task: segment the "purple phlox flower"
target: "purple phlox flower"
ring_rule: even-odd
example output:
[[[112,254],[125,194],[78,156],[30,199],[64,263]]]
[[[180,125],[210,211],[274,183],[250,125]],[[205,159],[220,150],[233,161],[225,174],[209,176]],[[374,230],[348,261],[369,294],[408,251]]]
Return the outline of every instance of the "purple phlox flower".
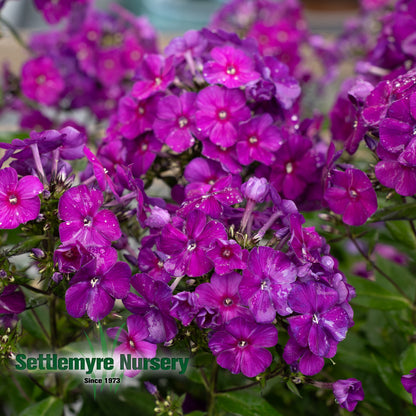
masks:
[[[302,225],[305,221],[301,214],[296,213],[289,216],[291,234],[290,245],[297,257],[301,262],[320,263],[320,257],[324,244],[324,239],[315,231],[314,227],[302,227]]]
[[[107,329],[107,334],[110,338],[115,339],[121,343],[114,349],[114,353],[118,359],[121,354],[129,354],[134,358],[152,358],[156,356],[157,345],[156,344],[145,341],[149,336],[149,332],[147,328],[147,323],[143,317],[134,315],[127,318],[127,331],[119,327],[115,327]],[[133,377],[140,373],[140,369],[135,370],[133,369],[123,371],[124,376]]]
[[[161,55],[155,54],[146,54],[137,71],[137,77],[139,80],[134,84],[131,92],[133,96],[139,100],[142,100],[156,93],[156,92],[165,90],[173,81],[175,76],[175,69],[173,65],[173,57],[168,57],[166,58]]]
[[[213,262],[216,274],[223,275],[231,272],[234,270],[239,269],[244,270],[247,266],[248,252],[246,249],[242,249],[240,245],[234,240],[229,240],[217,239],[213,244],[212,248],[206,252],[207,257]]]
[[[226,148],[231,146],[237,141],[238,133],[238,123],[250,119],[250,110],[246,105],[246,101],[243,92],[236,89],[227,89],[215,85],[206,88],[199,92],[196,101],[196,105],[198,109],[195,115],[197,128],[213,143]]]
[[[221,325],[222,319],[219,310],[215,308],[208,306],[204,306],[199,308],[195,317],[195,321],[198,327],[204,329],[209,329],[217,328]]]
[[[126,95],[119,102],[117,114],[117,120],[120,124],[119,131],[126,139],[133,139],[145,132],[151,130],[155,119],[155,116],[160,97],[157,95],[139,101],[134,97],[130,95]]]
[[[159,280],[167,283],[171,280],[172,276],[165,271],[164,264],[168,256],[162,253],[157,251],[153,251],[148,247],[143,247],[140,251],[138,257],[138,266],[141,271],[147,274],[155,280]]]
[[[210,51],[212,61],[209,61],[204,65],[203,74],[206,80],[212,84],[221,84],[229,88],[238,88],[255,81],[260,77],[260,74],[254,70],[254,61],[242,51],[234,47],[226,45],[222,47],[215,47]]]
[[[239,289],[241,298],[243,303],[247,304],[256,321],[260,323],[270,323],[275,319],[276,313],[283,316],[289,315],[292,311],[287,302],[288,296],[292,288],[292,284],[296,279],[296,267],[288,258],[284,253],[275,250],[269,247],[261,246],[251,250],[248,260],[248,266],[244,271],[242,280]]]
[[[22,66],[21,86],[23,93],[29,98],[45,105],[53,105],[58,102],[65,87],[64,81],[53,60],[50,57],[42,56],[28,61]]]
[[[93,245],[102,246],[110,246],[111,242],[121,237],[121,230],[117,219],[114,213],[109,210],[99,210],[103,202],[103,197],[101,192],[87,187],[86,185],[80,185],[66,191],[60,198],[58,206],[58,213],[60,218],[64,221],[59,226],[59,233],[62,242],[69,244],[78,241],[85,246]]]
[[[197,209],[214,218],[218,218],[223,214],[224,207],[228,207],[242,201],[242,197],[238,188],[233,187],[233,177],[230,175],[219,178],[205,193],[202,189],[193,188],[187,195],[186,199],[182,204],[180,208],[177,212],[178,215],[185,216],[194,210]]]
[[[238,290],[242,277],[241,275],[235,272],[231,272],[231,273],[221,276],[214,273],[211,278],[210,283],[201,283],[195,290],[198,306],[201,307],[217,309],[221,318],[220,324],[229,322],[232,319],[238,316],[250,318],[251,316],[247,308],[241,304],[240,297]]]
[[[89,0],[77,0],[70,2],[65,1],[43,0],[34,0],[34,3],[37,9],[42,12],[42,14],[46,21],[50,24],[55,24],[59,22],[64,17],[68,16],[75,4],[85,4],[89,2]]]
[[[72,278],[70,282],[70,286],[66,292],[65,297],[66,307],[69,315],[75,318],[81,318],[86,312],[91,320],[98,322],[109,314],[114,306],[115,299],[125,299],[129,292],[131,272],[130,268],[125,262],[116,262],[109,270],[98,272],[96,268],[96,261],[92,260],[77,272]]]
[[[35,130],[39,131],[48,130],[53,127],[53,122],[47,117],[39,111],[28,107],[21,110],[20,127],[25,130]]]
[[[347,313],[342,307],[338,306],[339,296],[336,290],[325,285],[314,281],[309,281],[306,283],[299,283],[295,284],[288,297],[288,304],[293,311],[300,314],[288,318],[290,333],[295,339],[298,344],[303,347],[308,347],[312,353],[321,357],[332,357],[335,353],[337,343],[345,339],[349,324],[349,318]]]
[[[57,248],[54,252],[54,262],[57,266],[59,271],[62,273],[70,273],[77,272],[81,267],[93,259],[92,254],[81,244],[78,241],[77,243],[65,244]]]
[[[212,247],[216,239],[227,240],[227,233],[223,225],[215,220],[207,221],[206,215],[198,210],[193,210],[187,215],[184,231],[175,228],[172,224],[168,224],[163,228],[160,239],[157,245],[158,249],[169,256],[164,265],[166,271],[176,277],[187,275],[191,277],[198,277],[208,272],[212,269],[213,265],[210,259],[206,257],[206,252]]]
[[[119,83],[124,78],[125,74],[125,68],[123,67],[122,56],[122,52],[120,48],[116,47],[112,47],[107,49],[98,51],[96,58],[96,66],[97,70],[96,75],[98,80],[106,87],[110,87]]]
[[[404,253],[400,252],[398,249],[393,246],[381,243],[377,243],[374,248],[374,253],[379,255],[384,258],[394,262],[401,265],[407,265],[409,261],[409,260],[408,256]]]
[[[243,165],[248,165],[254,161],[260,161],[266,165],[270,165],[275,161],[275,157],[273,153],[279,149],[283,142],[280,135],[279,129],[273,125],[273,118],[268,114],[264,114],[239,125],[238,141],[236,147],[237,155],[239,162]]]
[[[239,174],[242,170],[242,165],[237,161],[236,147],[235,145],[227,148],[213,144],[212,142],[207,139],[201,139],[202,145],[203,143],[202,155],[212,160],[218,161],[221,165],[224,170],[233,174]]]
[[[198,312],[197,298],[195,292],[184,291],[177,294],[172,297],[172,304],[170,310],[170,315],[177,319],[181,321],[184,326],[188,326],[192,321],[195,317]]]
[[[19,314],[24,311],[26,307],[24,294],[21,290],[18,285],[10,284],[3,288],[0,294],[0,314],[11,315]]]
[[[347,168],[345,172],[337,170],[332,171],[330,180],[331,186],[325,190],[324,198],[331,210],[338,214],[341,214],[344,223],[355,226],[363,225],[371,215],[375,213],[377,209],[377,197],[371,182],[365,173],[359,169]]]
[[[342,407],[346,409],[351,412],[354,410],[358,402],[364,400],[364,394],[361,383],[359,380],[352,378],[344,380],[339,380],[333,383],[333,392],[337,403]]]
[[[282,358],[291,366],[297,365],[298,370],[303,374],[308,376],[312,376],[319,373],[323,368],[325,363],[324,358],[318,356],[312,353],[309,348],[300,346],[294,338],[289,338],[284,350]]]
[[[151,277],[145,274],[135,274],[131,280],[131,284],[140,296],[130,292],[123,302],[126,308],[134,314],[141,316],[145,319],[149,331],[149,335],[146,340],[153,343],[160,343],[169,341],[176,336],[177,330],[175,320],[169,314],[172,298],[172,291],[166,283],[152,279]]]
[[[145,225],[150,228],[155,228],[160,229],[170,222],[171,217],[169,211],[165,209],[156,206],[151,209],[151,210],[148,216],[144,222]]]
[[[283,196],[288,199],[293,199],[297,198],[304,192],[308,185],[317,181],[320,179],[320,170],[321,164],[317,157],[317,153],[313,146],[312,141],[299,135],[295,134],[289,137],[275,153],[276,160],[272,166],[270,181]]]
[[[160,100],[158,105],[156,119],[153,127],[157,138],[168,145],[174,151],[180,153],[189,148],[196,142],[194,137],[197,133],[194,117],[194,104],[197,94],[192,92],[184,92],[178,97],[174,95],[167,96]]]
[[[247,377],[254,377],[267,369],[272,361],[272,353],[265,348],[276,346],[278,339],[277,329],[273,325],[267,324],[259,324],[237,316],[218,330],[213,332],[208,344],[214,355],[217,359],[217,363],[222,367],[227,369],[233,374],[243,373]]]
[[[123,40],[122,48],[121,52],[122,66],[126,67],[129,69],[133,70],[137,68],[142,60],[145,53],[144,45],[141,44],[136,36],[132,33],[126,33]]]
[[[87,141],[86,133],[75,127],[70,125],[67,125],[60,129],[59,132],[62,136],[62,144],[59,148],[59,156],[66,160],[71,160],[80,159],[84,157],[83,149]]]
[[[404,375],[401,378],[401,382],[403,386],[408,393],[411,393],[412,397],[413,404],[416,405],[416,368],[412,370],[411,369],[410,374]]]
[[[16,170],[10,167],[0,170],[0,229],[13,229],[24,223],[37,218],[40,211],[41,203],[38,195],[43,191],[43,185],[37,177],[33,176],[25,176],[19,180]]]

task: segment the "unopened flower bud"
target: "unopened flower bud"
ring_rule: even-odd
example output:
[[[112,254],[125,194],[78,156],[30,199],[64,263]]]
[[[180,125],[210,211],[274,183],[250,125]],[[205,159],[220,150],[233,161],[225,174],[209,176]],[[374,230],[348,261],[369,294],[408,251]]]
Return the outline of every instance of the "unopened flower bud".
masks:
[[[245,197],[245,198],[259,203],[263,202],[269,191],[269,184],[266,178],[262,178],[252,177],[246,182],[241,186],[241,190]]]

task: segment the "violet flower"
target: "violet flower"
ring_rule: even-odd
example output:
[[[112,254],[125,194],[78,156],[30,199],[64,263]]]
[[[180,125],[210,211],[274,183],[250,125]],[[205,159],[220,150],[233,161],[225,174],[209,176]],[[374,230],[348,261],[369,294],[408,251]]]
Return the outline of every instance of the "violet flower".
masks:
[[[413,404],[416,405],[416,368],[412,370],[411,369],[410,374],[403,375],[401,378],[401,382],[403,386],[408,393],[411,393],[412,397]]]
[[[17,314],[21,313],[25,310],[26,306],[25,299],[24,295],[18,285],[10,284],[3,288],[0,294],[0,325],[6,328],[11,327],[16,323],[17,319]]]
[[[272,353],[265,348],[276,346],[278,339],[277,329],[272,324],[258,324],[240,317],[236,317],[219,329],[213,332],[208,343],[209,347],[217,359],[217,363],[222,367],[227,369],[233,374],[243,373],[247,377],[254,377],[267,369],[272,361]]]
[[[364,400],[364,394],[361,383],[359,380],[352,378],[344,380],[339,380],[333,383],[333,392],[336,400],[339,405],[344,408],[351,412],[354,410],[358,402]]]
[[[0,229],[12,229],[17,227],[21,224],[37,218],[39,214],[41,205],[38,195],[42,192],[43,186],[39,179],[34,176],[25,176],[19,180],[16,170],[8,166],[7,168],[0,170]]]
[[[206,252],[207,257],[213,262],[216,274],[223,275],[238,269],[244,270],[247,266],[248,252],[246,249],[242,249],[240,245],[234,240],[229,240],[217,239],[213,244],[212,248]]]

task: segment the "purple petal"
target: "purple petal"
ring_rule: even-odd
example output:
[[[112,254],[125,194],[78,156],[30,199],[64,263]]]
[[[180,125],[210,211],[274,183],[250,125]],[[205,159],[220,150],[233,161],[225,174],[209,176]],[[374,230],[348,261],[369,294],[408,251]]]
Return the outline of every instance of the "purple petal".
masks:
[[[121,262],[117,262],[114,266],[103,275],[100,281],[101,286],[108,294],[117,299],[121,299],[126,297],[130,289],[130,280],[131,272],[130,268],[127,263]]]
[[[67,310],[70,315],[75,318],[80,318],[85,314],[89,297],[89,293],[91,289],[91,284],[88,280],[88,282],[80,282],[70,286],[66,292],[65,297],[65,301]]]
[[[255,348],[248,348],[243,350],[241,362],[241,372],[247,377],[254,377],[263,372],[269,367],[271,363],[273,358],[271,352],[265,349]]]
[[[41,193],[44,187],[38,178],[34,176],[26,176],[21,178],[17,186],[16,190],[18,194],[21,199],[31,199],[35,197]]]
[[[114,305],[114,298],[109,295],[105,290],[100,287],[100,285],[97,285],[91,289],[90,288],[88,302],[86,307],[87,313],[91,320],[97,322],[107,316],[111,311]]]
[[[102,210],[95,215],[93,219],[93,226],[106,240],[110,241],[114,241],[119,239],[122,235],[120,227],[117,218],[114,213],[108,210]]]

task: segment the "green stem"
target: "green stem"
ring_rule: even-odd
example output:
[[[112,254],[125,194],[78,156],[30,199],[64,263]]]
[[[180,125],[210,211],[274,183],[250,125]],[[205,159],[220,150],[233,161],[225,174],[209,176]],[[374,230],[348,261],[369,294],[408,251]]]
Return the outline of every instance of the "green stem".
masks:
[[[46,337],[46,339],[50,340],[50,336],[43,324],[38,315],[34,309],[31,309],[31,311],[34,317],[42,331],[45,335]]]
[[[210,381],[209,389],[209,393],[210,397],[209,396],[208,416],[215,416],[215,412],[216,386],[219,367],[216,361],[214,361],[213,366],[212,373]]]
[[[29,47],[26,44],[20,35],[14,27],[5,19],[0,15],[0,23],[7,27],[10,32],[19,45],[20,45],[25,49],[28,51],[30,51]]]

